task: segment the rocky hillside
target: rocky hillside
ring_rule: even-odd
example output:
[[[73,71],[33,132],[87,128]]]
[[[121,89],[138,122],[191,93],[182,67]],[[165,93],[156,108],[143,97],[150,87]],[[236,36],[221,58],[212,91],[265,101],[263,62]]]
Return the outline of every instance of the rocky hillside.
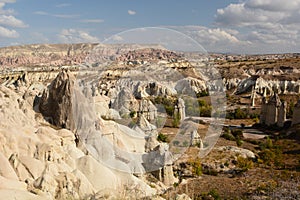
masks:
[[[82,64],[97,65],[113,61],[125,63],[128,66],[150,62],[164,61],[168,61],[169,65],[174,68],[183,68],[185,74],[191,77],[195,77],[195,71],[186,72],[186,68],[188,68],[190,64],[187,60],[197,57],[194,53],[176,53],[169,51],[158,45],[129,45],[85,44],[41,44],[37,45],[32,45],[16,46],[0,48],[0,69],[12,69],[16,70],[16,67],[29,67],[33,69],[39,66],[55,67],[66,66],[73,66]],[[300,69],[298,56],[284,59],[262,60],[248,59],[250,60],[222,61],[217,60],[209,62],[218,69],[223,79],[224,84],[227,90],[235,90],[236,94],[246,93],[250,91],[254,88],[257,94],[266,96],[276,92],[284,94],[292,94],[299,93],[300,83],[299,84]],[[213,59],[215,54],[207,57]],[[118,70],[115,70],[114,74],[119,74]],[[49,71],[49,69],[43,69],[41,70]],[[24,71],[24,68],[19,69]],[[201,87],[205,88],[203,84]],[[39,70],[42,68],[36,68]]]
[[[168,57],[172,59],[172,53],[165,52],[161,46],[157,45],[115,45],[93,44],[37,44],[35,45],[31,45],[15,46],[0,48],[0,68],[4,69],[5,68],[24,66],[32,67],[36,65],[40,66],[49,66],[78,65],[84,63],[88,60],[97,58],[99,62],[99,55],[101,55],[101,60],[105,59],[110,60],[110,59],[115,60],[123,61],[132,59],[134,57],[143,57],[146,59],[159,58],[164,59]],[[135,52],[129,52],[130,50],[135,49],[143,49],[145,48],[150,48],[138,54]],[[154,48],[157,50],[150,50]]]
[[[150,101],[149,97],[163,95],[168,98],[177,92],[172,82],[164,82],[159,84],[153,80],[138,80],[122,79],[118,82],[116,74],[123,64],[129,65],[123,62],[118,66],[116,71],[112,70],[110,76],[105,70],[106,78],[101,80],[101,73],[89,68],[80,69],[69,66],[62,70],[54,66],[34,66],[27,69],[22,63],[13,63],[23,67],[5,71],[1,75],[0,98],[0,157],[1,161],[0,172],[0,195],[6,199],[99,199],[107,197],[116,198],[135,198],[154,197],[164,191],[175,182],[172,165],[174,157],[168,144],[157,141],[158,131],[157,126],[158,111],[155,105]],[[134,59],[146,58],[154,56],[155,63],[165,59],[165,63],[174,62],[177,55],[165,50],[148,50],[137,50],[141,54]],[[134,110],[138,114],[131,125],[129,117]],[[103,81],[110,79],[113,81],[111,85],[105,84],[106,89],[102,89]],[[24,61],[34,65],[41,60],[32,61],[31,58]],[[137,75],[121,70],[122,76]],[[31,54],[25,50],[19,58]],[[149,183],[148,176],[157,181]],[[181,114],[183,107],[176,104]],[[45,55],[51,52],[47,51],[37,55]],[[186,139],[191,137],[187,135],[180,138]],[[114,64],[117,59],[110,59]],[[161,70],[160,76],[165,77]],[[175,149],[180,153],[180,147]],[[170,77],[174,74],[168,73]]]
[[[82,63],[88,54],[93,48],[97,44],[57,44],[53,45],[49,44],[39,44],[35,45],[16,46],[0,48],[0,68],[6,68],[20,66],[25,66],[46,65],[57,66],[70,65]]]
[[[204,59],[196,60],[192,53],[185,54],[173,52],[156,45],[145,45],[64,44],[60,45],[34,45],[0,48],[0,65],[2,69],[0,76],[0,161],[0,196],[7,199],[101,199],[109,197],[118,199],[126,197],[131,198],[154,198],[168,190],[178,181],[174,176],[173,167],[175,160],[181,156],[189,145],[197,141],[202,156],[209,152],[220,136],[223,121],[215,121],[213,129],[208,129],[207,135],[197,135],[197,120],[192,120],[186,111],[194,111],[199,103],[197,97],[210,98],[209,113],[223,116],[226,103],[225,88],[234,96],[253,92],[261,97],[276,92],[284,94],[300,94],[298,57],[288,60],[264,61],[214,62]],[[172,139],[167,145],[166,140],[158,141],[160,130],[166,124],[176,128],[179,134],[172,133]],[[197,104],[192,104],[195,99]],[[189,97],[188,101],[183,97]]]

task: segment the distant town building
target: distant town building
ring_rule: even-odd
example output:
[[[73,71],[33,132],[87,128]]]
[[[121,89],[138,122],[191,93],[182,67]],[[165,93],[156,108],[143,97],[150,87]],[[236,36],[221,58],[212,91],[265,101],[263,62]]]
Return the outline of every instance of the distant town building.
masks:
[[[283,127],[286,120],[286,106],[287,108],[286,102],[281,102],[280,98],[279,98],[278,94],[274,94],[270,99],[268,102],[265,97],[263,99],[261,108],[260,123],[263,124],[268,125],[266,126],[276,125],[279,127]]]

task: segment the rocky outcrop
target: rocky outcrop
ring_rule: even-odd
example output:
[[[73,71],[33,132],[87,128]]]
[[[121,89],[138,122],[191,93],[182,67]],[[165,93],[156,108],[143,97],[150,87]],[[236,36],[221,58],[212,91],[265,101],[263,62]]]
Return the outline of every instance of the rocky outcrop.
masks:
[[[287,108],[286,102],[281,102],[280,98],[279,98],[278,94],[274,94],[270,99],[268,102],[264,97],[261,109],[260,122],[262,124],[264,124],[268,126],[275,125],[276,125],[279,127],[283,127],[286,119],[286,106]]]
[[[174,112],[174,116],[178,118],[180,121],[185,119],[186,116],[185,111],[185,104],[183,99],[182,98],[178,98],[177,103],[176,101]]]
[[[295,106],[294,108],[292,120],[292,125],[300,124],[300,99]]]
[[[74,124],[73,117],[72,109],[73,109],[72,105],[72,101],[71,101],[73,93],[75,81],[75,77],[70,71],[62,70],[50,85],[47,90],[44,91],[40,99],[39,110],[43,115],[46,119],[56,126],[63,128],[67,128],[73,130],[75,126]]]
[[[221,146],[219,147],[214,149],[211,153],[211,154],[215,154],[219,156],[219,159],[215,159],[211,160],[208,156],[202,160],[202,170],[204,171],[208,170],[208,171],[212,170],[218,172],[230,173],[234,173],[235,170],[240,170],[239,166],[237,164],[237,160],[241,157],[245,159],[253,160],[256,158],[255,154],[251,151],[247,149],[240,148],[235,146]]]
[[[207,86],[206,81],[197,79],[195,78],[189,77],[181,79],[177,82],[175,87],[176,91],[180,94],[190,95],[191,96],[196,96],[198,93],[209,90],[208,89]]]
[[[241,94],[247,92],[248,92],[254,87],[257,93],[263,96],[271,95],[275,93],[275,92],[279,94],[295,94],[300,93],[300,81],[298,80],[294,80],[284,79],[280,80],[275,77],[271,78],[273,79],[261,77],[252,77],[241,81],[238,85],[235,93],[237,94]]]
[[[84,62],[87,55],[97,44],[41,44],[37,45],[29,45],[19,46],[5,47],[0,49],[0,67],[5,68],[20,66],[27,66],[42,65],[55,66],[72,65],[82,63]]]
[[[157,109],[150,100],[148,100],[144,99],[140,101],[139,106],[138,114],[141,115],[143,115],[148,121],[152,121],[156,119],[157,119]]]
[[[86,146],[77,147],[75,133],[65,129],[59,129],[46,122],[40,113],[35,113],[29,97],[33,94],[29,93],[27,98],[20,90],[18,92],[0,85],[0,159],[1,163],[0,170],[0,196],[7,199],[66,199],[71,198],[82,199],[91,198],[95,196],[114,196],[117,198],[126,191],[127,197],[131,197],[126,188],[134,188],[138,191],[144,191],[133,195],[147,196],[151,196],[157,192],[141,180],[129,173],[123,173],[115,169],[110,168],[98,160],[92,150],[93,145],[86,141]],[[106,121],[102,122],[98,120],[98,124],[93,124],[92,130],[98,130],[97,135],[98,136],[111,138],[104,135],[112,132],[114,136],[111,141],[116,140],[118,148],[131,152],[145,152],[145,140],[143,136],[138,143],[136,137],[141,135],[127,127],[123,126],[111,121]],[[71,91],[73,76],[66,71],[62,71],[50,86],[48,92],[44,94],[46,104],[42,105],[45,110],[52,114],[49,110],[51,108],[48,103],[55,104],[56,109],[64,110],[63,102],[68,105],[68,98],[61,92],[66,92],[68,96],[74,92]],[[67,126],[69,118],[63,118],[69,114],[66,109],[65,111],[52,116],[57,118],[58,125],[65,123]],[[78,128],[82,127],[92,138],[95,137],[86,127],[79,124]],[[105,153],[110,152],[109,155],[115,151],[109,148],[102,152]],[[83,138],[92,141],[92,139],[79,132]],[[89,112],[83,106],[83,113]],[[50,101],[50,96],[52,100],[58,100],[57,105],[54,101]],[[131,158],[125,155],[124,159]]]
[[[141,64],[153,61],[162,60],[173,62],[175,62],[183,57],[174,52],[162,49],[152,48],[146,48],[144,49],[132,50],[117,57],[116,60],[118,61],[127,62],[127,63],[131,62],[131,64],[136,64],[140,63]]]

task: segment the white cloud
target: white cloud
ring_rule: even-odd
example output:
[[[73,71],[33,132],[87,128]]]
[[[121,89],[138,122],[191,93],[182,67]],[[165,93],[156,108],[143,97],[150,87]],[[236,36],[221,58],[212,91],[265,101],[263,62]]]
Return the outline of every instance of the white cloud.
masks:
[[[249,9],[249,8],[245,6],[245,3],[241,3],[239,4],[231,4],[225,8],[217,10],[216,21],[218,25],[225,26],[248,26],[270,22],[274,23],[282,19],[286,16],[286,13],[280,12],[272,12],[267,10],[257,9]]]
[[[64,43],[95,43],[99,42],[99,39],[96,37],[90,35],[89,33],[82,30],[70,29],[63,29],[58,36],[60,41]]]
[[[212,52],[231,52],[236,51],[243,46],[247,45],[250,42],[239,39],[237,36],[239,33],[237,30],[229,29],[214,28],[210,28],[202,26],[183,26],[179,27],[170,27],[177,30],[187,35],[196,41],[206,49],[207,51]]]
[[[15,0],[0,0],[0,2],[5,3],[15,3],[17,1]]]
[[[20,20],[15,18],[15,17],[11,15],[7,16],[9,15],[0,15],[0,24],[6,26],[21,28],[27,27],[27,25],[26,25]]]
[[[19,33],[15,30],[10,28],[23,28],[28,27],[22,20],[18,19],[14,16],[15,14],[14,10],[12,9],[5,9],[5,5],[8,3],[14,3],[17,1],[13,0],[0,0],[0,37],[9,38],[15,38],[19,37]]]
[[[0,37],[11,38],[15,38],[19,37],[19,34],[14,30],[10,30],[4,27],[0,26]]]
[[[79,17],[81,15],[77,15],[65,14],[52,14],[51,16],[57,17],[58,18],[62,18],[71,19]]]
[[[42,11],[35,11],[34,14],[39,15],[50,15],[46,12]]]
[[[58,4],[54,7],[60,8],[64,7],[68,7],[72,5],[68,3],[61,3],[63,4]]]
[[[80,20],[80,22],[87,23],[102,23],[105,21],[102,19],[86,19],[84,20]]]
[[[254,9],[259,9],[271,11],[293,11],[298,9],[300,5],[300,0],[260,0],[248,0],[245,5],[245,7],[251,8]]]
[[[218,9],[215,18],[217,27],[229,27],[232,29],[239,30],[238,38],[251,42],[251,50],[274,52],[295,51],[299,52],[300,50],[300,9],[300,0],[248,0],[235,4],[231,4],[224,8]]]
[[[14,10],[10,9],[6,10],[4,8],[6,3],[2,2],[0,2],[0,14],[9,15],[10,15],[14,14]]]
[[[60,18],[71,19],[79,17],[81,15],[67,14],[53,14],[42,11],[35,11],[34,14],[38,15],[42,15],[55,17]]]
[[[136,13],[136,11],[130,10],[128,10],[128,14],[131,15],[135,15]]]

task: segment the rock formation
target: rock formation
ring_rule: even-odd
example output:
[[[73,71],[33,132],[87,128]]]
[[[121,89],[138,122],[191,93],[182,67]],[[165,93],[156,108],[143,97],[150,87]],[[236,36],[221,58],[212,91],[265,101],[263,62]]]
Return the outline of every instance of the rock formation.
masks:
[[[286,119],[286,103],[281,101],[278,95],[276,94],[274,94],[270,99],[268,102],[264,97],[262,104],[260,119],[260,123],[263,124],[268,125],[266,126],[276,125],[282,128]]]
[[[294,108],[292,121],[292,125],[300,124],[300,99],[295,106]]]
[[[138,113],[139,115],[143,115],[148,121],[152,121],[156,119],[157,119],[157,109],[150,100],[142,99],[139,104],[139,108]]]
[[[190,144],[191,146],[195,146],[195,145],[199,144],[201,150],[203,148],[203,144],[202,140],[197,131],[198,130],[195,130],[191,132],[191,137]]]
[[[38,45],[29,45],[19,46],[5,47],[0,49],[0,67],[7,68],[19,66],[27,66],[42,65],[55,66],[72,65],[76,64],[83,63],[88,53],[98,44],[45,44],[45,45],[42,44]]]
[[[73,74],[68,71],[64,70],[58,74],[58,75],[54,80],[49,86],[47,90],[44,90],[40,100],[39,109],[43,115],[49,121],[56,126],[73,130],[75,127],[73,119],[72,106],[72,101],[71,101],[74,88],[75,80],[76,80]]]
[[[185,104],[183,99],[179,98],[176,103],[174,111],[174,115],[176,118],[177,116],[180,121],[185,119],[186,115],[185,114]]]
[[[90,91],[85,88],[78,88],[73,74],[69,71],[63,69],[47,88],[30,86],[31,91],[35,88],[36,92],[25,91],[26,95],[20,91],[16,92],[4,86],[0,86],[0,115],[1,119],[0,126],[0,181],[6,184],[0,184],[0,195],[8,199],[62,199],[75,198],[82,199],[97,196],[114,196],[118,198],[119,192],[123,192],[125,186],[129,188],[133,187],[140,191],[139,197],[152,196],[157,192],[141,179],[136,178],[132,173],[126,173],[128,169],[134,172],[146,172],[145,168],[153,170],[162,170],[163,174],[160,180],[168,185],[172,185],[174,180],[170,155],[168,147],[158,143],[155,134],[148,142],[142,129],[138,131],[109,120],[102,120],[98,111],[104,109],[106,114],[109,109],[108,105],[102,106],[109,101],[100,95],[93,97]],[[33,98],[37,98],[34,103],[39,105],[40,114],[33,111]],[[87,97],[91,97],[96,104],[95,107],[85,106],[92,101]],[[110,160],[116,163],[117,168],[112,167]],[[75,129],[75,133],[63,128]],[[37,97],[37,93],[43,93],[41,97]],[[138,194],[127,194],[128,197]],[[126,172],[118,171],[123,168]],[[150,161],[155,161],[155,165]],[[144,118],[145,123],[148,120]]]

